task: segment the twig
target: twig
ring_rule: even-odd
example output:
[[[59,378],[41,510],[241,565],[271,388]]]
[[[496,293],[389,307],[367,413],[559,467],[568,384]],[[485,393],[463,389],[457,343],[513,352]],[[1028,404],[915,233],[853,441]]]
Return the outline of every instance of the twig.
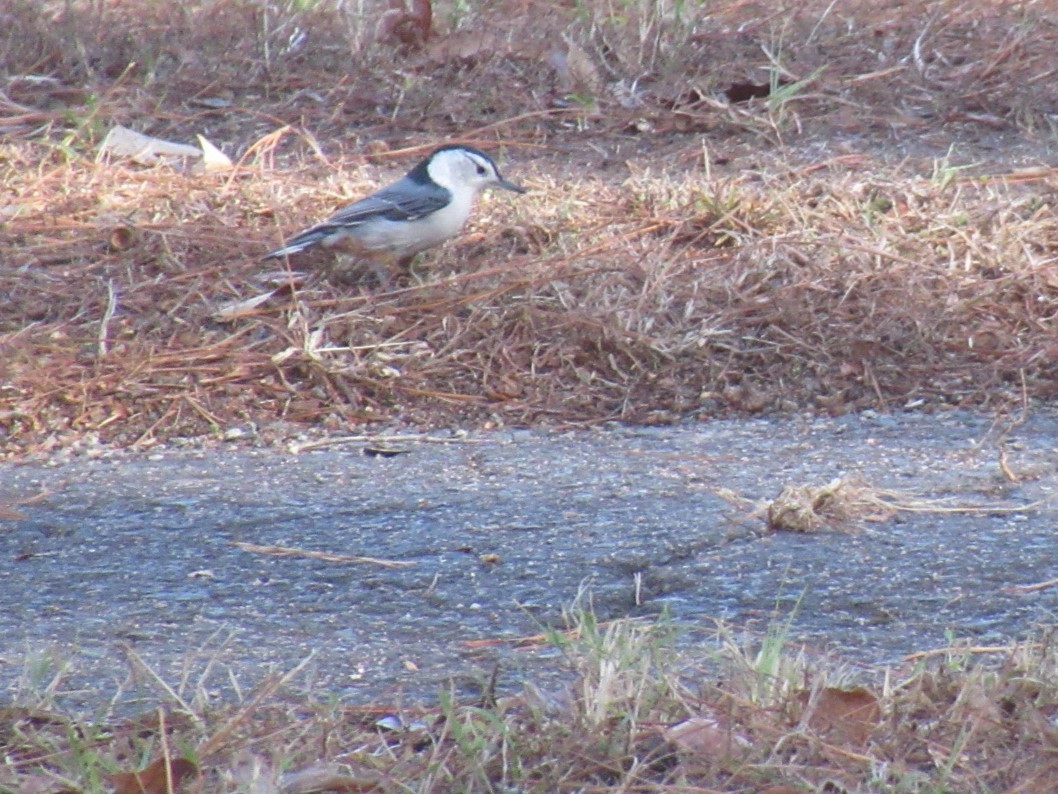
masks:
[[[408,567],[416,564],[412,561],[405,561],[389,560],[377,558],[315,551],[275,545],[261,545],[237,541],[232,541],[231,545],[250,552],[283,557],[302,557],[340,563],[366,563],[379,565],[383,567],[394,568]]]
[[[431,436],[424,434],[409,434],[407,435],[358,435],[329,438],[304,443],[292,444],[289,449],[295,453],[353,443],[394,443],[419,442],[441,444],[475,444],[484,443],[482,439],[441,437]]]
[[[121,648],[131,666],[137,667],[142,671],[175,703],[179,706],[186,715],[198,725],[203,725],[202,718],[198,715],[189,703],[175,690],[128,644],[122,644]]]
[[[226,724],[222,726],[211,736],[202,742],[196,750],[201,757],[206,757],[217,751],[221,746],[241,724],[245,723],[261,703],[301,672],[316,655],[314,650],[296,666],[283,675],[273,675],[265,679],[253,696]]]
[[[116,311],[117,305],[118,294],[115,288],[113,279],[109,279],[107,284],[108,298],[108,303],[101,321],[98,336],[97,354],[102,357],[107,354],[108,346],[107,342],[108,332],[108,324],[113,317]]]
[[[1058,578],[1026,585],[1013,585],[1008,587],[1002,588],[1001,592],[1008,593],[1019,593],[1034,592],[1058,585]]]
[[[951,646],[912,653],[904,656],[904,661],[914,661],[922,659],[953,654],[977,654],[1010,653],[1023,646],[1004,646],[971,646],[965,647]],[[1039,644],[1032,644],[1027,647],[1043,647]]]

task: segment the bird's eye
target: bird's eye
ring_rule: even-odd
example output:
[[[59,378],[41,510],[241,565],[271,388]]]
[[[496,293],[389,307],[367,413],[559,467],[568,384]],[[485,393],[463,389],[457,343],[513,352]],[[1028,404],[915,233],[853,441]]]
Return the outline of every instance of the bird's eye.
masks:
[[[487,171],[486,168],[482,165],[478,164],[476,169],[478,175],[482,176],[486,175]]]

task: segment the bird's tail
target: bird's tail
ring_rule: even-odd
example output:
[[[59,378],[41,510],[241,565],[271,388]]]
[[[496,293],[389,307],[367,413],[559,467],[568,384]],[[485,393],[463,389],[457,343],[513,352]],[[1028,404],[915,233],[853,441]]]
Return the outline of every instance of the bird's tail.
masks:
[[[306,230],[299,233],[289,240],[284,246],[265,255],[262,259],[271,259],[298,253],[320,242],[329,235],[329,227],[321,225]]]

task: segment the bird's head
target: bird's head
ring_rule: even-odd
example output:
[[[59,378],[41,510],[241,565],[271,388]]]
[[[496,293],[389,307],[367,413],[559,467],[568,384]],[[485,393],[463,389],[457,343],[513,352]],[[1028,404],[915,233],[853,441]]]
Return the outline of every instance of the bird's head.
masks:
[[[524,194],[525,188],[507,180],[500,173],[496,164],[488,155],[473,147],[462,145],[446,145],[435,150],[408,174],[415,181],[429,181],[447,189],[456,191],[469,189],[475,192],[488,187],[498,187]]]

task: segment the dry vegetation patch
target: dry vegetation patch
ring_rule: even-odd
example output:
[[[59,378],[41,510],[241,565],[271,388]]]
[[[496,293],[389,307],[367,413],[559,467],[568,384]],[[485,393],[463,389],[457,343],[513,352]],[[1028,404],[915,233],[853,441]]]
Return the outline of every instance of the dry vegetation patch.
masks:
[[[5,707],[0,788],[23,792],[132,792],[487,791],[716,791],[720,792],[889,791],[1047,791],[1056,771],[1052,751],[1057,704],[1053,640],[1046,637],[1016,647],[987,649],[1000,663],[987,669],[970,663],[971,652],[952,648],[878,681],[854,670],[826,665],[786,645],[780,625],[762,637],[739,639],[722,625],[695,655],[674,652],[671,625],[629,621],[601,624],[589,613],[571,610],[569,631],[549,635],[569,665],[568,685],[504,696],[488,688],[477,703],[459,705],[443,695],[438,707],[343,706],[298,689],[298,670],[266,680],[235,703],[215,703],[209,677],[169,684],[131,657],[139,676],[156,681],[163,706],[137,716],[74,716],[56,709],[51,697],[61,686],[61,672],[44,688],[22,692],[22,705]]]
[[[545,19],[534,2],[506,2],[481,12],[438,2],[392,12],[387,23],[359,4],[182,3],[174,19],[151,4],[15,4],[7,10],[2,169],[4,187],[0,325],[4,371],[0,425],[8,451],[51,448],[90,433],[120,445],[217,432],[236,423],[529,422],[659,421],[732,412],[951,404],[998,405],[1055,394],[1057,290],[1051,154],[1055,17],[1035,4],[910,4],[898,14],[864,4],[773,6],[646,3],[550,5]],[[430,145],[453,136],[501,154],[510,173],[533,188],[530,197],[484,201],[467,236],[423,258],[420,278],[386,294],[336,278],[325,261],[295,261],[301,275],[267,274],[257,258],[292,231],[387,179]],[[203,133],[237,163],[225,173],[96,157],[100,141],[116,123],[187,144]],[[771,94],[742,103],[737,90]]]

